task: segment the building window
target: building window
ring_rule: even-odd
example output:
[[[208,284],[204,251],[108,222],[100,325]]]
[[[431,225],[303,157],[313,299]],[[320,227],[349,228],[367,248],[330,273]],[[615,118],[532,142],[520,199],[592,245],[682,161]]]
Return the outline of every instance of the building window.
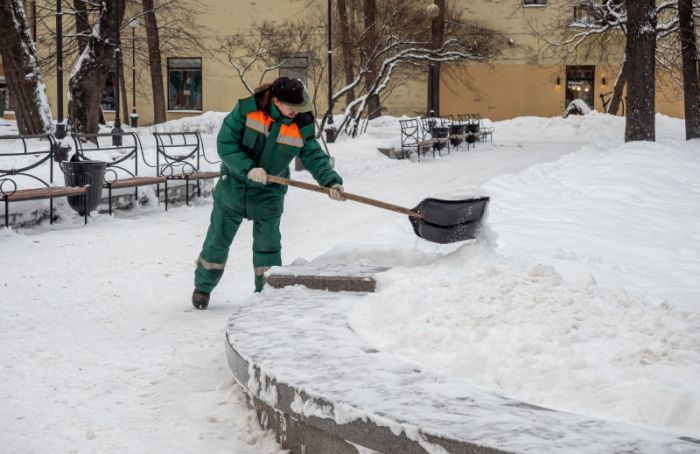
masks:
[[[115,95],[114,76],[114,71],[109,71],[102,94],[101,105],[103,111],[114,111],[116,103]]]
[[[291,56],[289,57],[281,57],[280,62],[279,77],[287,77],[291,79],[300,79],[306,87],[307,83],[308,57],[306,56]]]
[[[595,10],[589,5],[580,5],[578,6],[574,6],[574,21],[578,23],[587,24],[593,24],[595,21]]]
[[[592,110],[594,107],[594,92],[595,70],[595,66],[567,66],[566,71],[565,105],[568,106],[574,99],[582,99]]]
[[[168,58],[168,110],[175,111],[179,110],[202,111],[202,58]]]
[[[523,6],[546,6],[547,4],[547,0],[523,0]]]
[[[0,97],[2,97],[0,103],[4,107],[0,110],[13,111],[14,108],[10,94],[10,91],[8,90],[5,77],[0,77]]]

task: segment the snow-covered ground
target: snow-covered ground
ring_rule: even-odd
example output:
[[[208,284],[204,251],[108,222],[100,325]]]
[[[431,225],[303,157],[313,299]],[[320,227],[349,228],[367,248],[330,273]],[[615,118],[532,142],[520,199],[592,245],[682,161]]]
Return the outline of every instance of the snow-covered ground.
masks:
[[[378,290],[352,314],[353,329],[378,348],[511,397],[569,411],[700,436],[700,264],[700,141],[685,142],[682,121],[657,115],[657,143],[623,143],[624,119],[595,113],[563,119],[526,117],[495,123],[494,144],[419,162],[387,160],[375,148],[398,144],[397,120],[386,117],[372,123],[366,135],[330,146],[348,191],[411,207],[427,196],[456,198],[483,192],[491,196],[490,215],[482,240],[475,244],[435,245],[416,238],[404,216],[349,202],[341,203],[290,188],[282,228],[285,263],[301,258],[394,266],[380,277]],[[280,448],[254,422],[228,372],[223,349],[223,331],[231,309],[250,297],[253,287],[251,224],[245,223],[236,237],[225,275],[206,312],[190,310],[193,264],[207,226],[212,201],[203,199],[196,206],[171,209],[143,208],[109,217],[97,214],[86,228],[77,216],[19,231],[0,229],[0,352],[0,437],[7,452],[209,452],[277,452]],[[220,113],[165,128],[199,128],[210,151]],[[306,173],[293,173],[293,177],[310,181]]]

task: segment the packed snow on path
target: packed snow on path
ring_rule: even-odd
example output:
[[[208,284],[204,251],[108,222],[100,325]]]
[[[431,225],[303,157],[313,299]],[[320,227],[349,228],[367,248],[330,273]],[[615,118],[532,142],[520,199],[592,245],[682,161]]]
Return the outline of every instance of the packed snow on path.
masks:
[[[416,162],[388,160],[375,149],[398,144],[398,123],[387,117],[374,122],[366,135],[330,146],[348,191],[411,207],[427,196],[457,198],[475,194],[491,195],[490,216],[480,242],[440,246],[416,238],[406,217],[351,202],[339,203],[292,187],[288,194],[282,225],[284,262],[321,257],[357,264],[391,265],[393,269],[379,276],[379,289],[352,313],[353,330],[385,351],[502,394],[561,409],[699,436],[700,329],[697,276],[700,262],[699,142],[684,142],[681,121],[658,116],[658,144],[622,144],[624,124],[619,118],[593,113],[564,119],[524,117],[495,124],[494,144],[480,144],[474,149]],[[207,227],[212,202],[208,199],[164,212],[159,206],[94,217],[88,226],[64,208],[61,223],[18,230],[0,230],[0,308],[0,400],[0,438],[9,452],[44,452],[47,446],[58,452],[279,452],[270,434],[260,430],[228,372],[223,348],[225,323],[233,308],[250,297],[253,287],[251,223],[245,223],[237,235],[222,283],[213,294],[210,309],[202,312],[190,309],[193,265]],[[209,126],[224,114],[207,114],[202,131],[209,152],[217,132]],[[308,174],[293,172],[293,177],[311,182]]]

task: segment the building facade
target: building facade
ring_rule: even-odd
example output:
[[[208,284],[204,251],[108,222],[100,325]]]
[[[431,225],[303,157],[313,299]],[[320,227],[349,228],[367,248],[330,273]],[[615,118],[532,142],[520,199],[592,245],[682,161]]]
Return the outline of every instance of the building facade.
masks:
[[[478,112],[483,117],[498,120],[527,115],[546,116],[560,115],[571,100],[581,98],[592,108],[603,112],[605,102],[609,97],[617,72],[615,62],[621,61],[623,50],[622,45],[608,51],[610,64],[601,64],[596,57],[579,57],[568,64],[553,56],[545,57],[539,40],[533,35],[533,24],[543,24],[567,9],[570,2],[563,0],[456,0],[447,4],[461,10],[464,18],[502,34],[508,42],[497,60],[482,64],[443,65],[440,83],[440,114],[452,114]],[[211,111],[229,111],[239,98],[246,96],[248,92],[222,50],[215,52],[190,50],[162,54],[167,119],[176,119]],[[306,16],[313,12],[325,11],[328,0],[198,0],[201,10],[191,31],[210,49],[221,48],[222,42],[235,33],[248,33],[256,23]],[[153,114],[149,77],[146,63],[138,62],[135,81],[131,69],[131,53],[144,54],[146,44],[144,25],[137,23],[133,30],[125,26],[122,38],[122,50],[128,111],[132,108],[132,91],[136,88],[136,109],[139,115],[139,125],[153,124]],[[427,81],[425,75],[413,79],[393,90],[391,97],[385,104],[383,113],[393,115],[413,115],[425,113],[427,103]],[[314,81],[308,79],[310,60],[303,55],[289,57],[276,72],[267,74],[268,78],[284,75],[303,78],[312,86]],[[657,111],[675,117],[683,117],[683,103],[661,88],[657,96]],[[115,104],[113,79],[110,75],[104,90],[103,107],[107,120],[112,119]],[[43,74],[49,97],[55,112],[56,80],[55,74]],[[321,81],[318,92],[317,111],[325,111],[326,81]],[[38,42],[39,52],[50,52],[53,44],[49,38]],[[320,22],[314,33],[326,35],[326,23]],[[257,82],[261,76],[253,71],[247,79]],[[12,102],[11,92],[6,110],[11,114]],[[66,61],[66,82],[71,61]],[[0,90],[4,82],[0,66]],[[570,6],[572,19],[577,12]],[[30,18],[33,8],[27,7]],[[62,89],[67,93],[67,81]],[[433,0],[425,0],[427,6]]]

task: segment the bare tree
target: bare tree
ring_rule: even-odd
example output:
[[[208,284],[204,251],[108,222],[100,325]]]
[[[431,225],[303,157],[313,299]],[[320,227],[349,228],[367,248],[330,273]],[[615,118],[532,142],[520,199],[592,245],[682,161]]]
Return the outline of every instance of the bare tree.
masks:
[[[194,2],[183,0],[165,0],[157,4],[152,0],[121,0],[124,12],[118,28],[123,31],[132,19],[144,18],[148,46],[136,49],[137,66],[150,68],[156,122],[165,121],[165,99],[162,67],[160,53],[196,52],[207,56],[211,49],[200,35],[196,20],[204,10]],[[63,55],[66,67],[70,67],[82,62],[84,51],[90,42],[94,40],[93,31],[101,31],[100,21],[104,20],[104,8],[114,9],[115,0],[64,0],[64,38]],[[51,0],[44,0],[37,3],[38,39],[47,42],[52,42],[54,34],[55,1]],[[56,61],[55,48],[51,46],[40,46],[39,62],[44,72],[54,70]],[[113,60],[104,62],[105,78],[115,71]],[[98,90],[93,98],[101,98],[105,85],[90,84],[88,88]],[[90,109],[91,115],[102,115],[101,109]],[[103,34],[109,47],[114,47],[114,39],[110,40]],[[145,94],[146,91],[138,88],[139,93]]]
[[[363,5],[365,45],[365,52],[378,44],[380,36],[380,25],[377,21],[377,5],[376,0],[363,0]],[[372,119],[381,115],[381,105],[379,93],[369,95],[367,100],[368,118]],[[368,74],[376,74],[380,69],[380,61],[372,58],[367,66]],[[371,90],[373,83],[372,78],[368,77],[365,80],[365,91]]]
[[[0,53],[3,63],[3,67],[16,112],[18,129],[21,134],[37,134],[49,132],[52,126],[51,114],[46,96],[45,89],[37,59],[36,47],[31,35],[22,0],[0,0],[0,35],[3,41],[0,47]]]
[[[629,73],[634,76],[628,78],[628,90],[625,141],[635,141],[640,140],[655,141],[655,98],[656,42],[657,12],[654,0],[625,0],[627,11],[627,22],[628,36],[625,52],[626,58],[629,63]]]
[[[300,58],[306,59],[308,65],[307,75],[312,83],[311,96],[315,105],[317,97],[318,89],[325,65],[322,37],[314,33],[314,29],[303,21],[295,20],[290,20],[279,23],[267,22],[254,24],[250,33],[237,33],[221,41],[221,53],[226,55],[227,62],[233,69],[246,90],[252,94],[255,88],[273,75],[286,67],[293,59]]]
[[[354,55],[350,33],[350,18],[347,7],[346,0],[338,0],[337,4],[340,29],[340,39],[342,51],[342,59],[346,85],[351,84],[354,77]],[[346,94],[346,105],[352,102],[354,98],[354,90],[349,90]]]
[[[698,57],[696,27],[695,29],[693,14],[693,4],[692,0],[678,0],[679,31],[679,35],[682,57],[682,69],[683,77],[686,139],[700,138],[700,93],[698,69],[699,65]]]
[[[500,53],[505,40],[501,34],[472,24],[462,18],[457,8],[449,8],[444,5],[438,10],[441,15],[435,20],[426,14],[425,2],[408,1],[398,10],[389,1],[378,4],[378,14],[371,39],[367,39],[366,30],[358,34],[358,43],[353,47],[360,50],[361,58],[357,65],[356,76],[357,83],[345,87],[334,94],[333,99],[338,100],[338,96],[350,88],[360,86],[359,81],[364,80],[364,88],[350,105],[346,106],[344,118],[341,123],[345,127],[344,132],[355,136],[358,132],[361,119],[365,114],[370,118],[370,103],[373,98],[381,95],[399,84],[403,77],[425,74],[425,70],[431,66],[435,68],[443,62],[459,63],[488,61]],[[428,91],[435,97],[439,91],[439,75],[434,80],[433,89]],[[432,27],[437,21],[435,34]]]
[[[68,105],[69,117],[69,126],[73,132],[81,133],[94,134],[100,130],[98,122],[101,111],[102,92],[110,71],[113,67],[113,60],[115,48],[113,40],[122,21],[124,12],[124,8],[118,8],[119,18],[116,10],[117,2],[113,0],[102,0],[99,12],[99,19],[94,27],[88,43],[72,69],[69,81],[69,89],[70,97]]]
[[[343,52],[343,72],[337,77],[346,81],[332,95],[331,103],[347,100],[340,131],[352,135],[359,133],[361,120],[380,113],[381,99],[403,80],[420,72],[424,74],[429,62],[451,62],[486,61],[498,54],[504,42],[501,34],[469,24],[456,14],[446,17],[445,40],[434,46],[431,40],[430,18],[426,16],[424,1],[408,0],[398,9],[393,1],[347,0],[337,10],[342,16],[339,22],[347,25],[349,31],[343,31],[343,24],[333,42],[353,52]],[[302,54],[309,56],[309,69],[313,83],[312,98],[316,99],[325,64],[324,37],[314,33],[313,24],[321,20],[313,15],[301,20],[258,24],[252,34],[238,34],[221,43],[230,64],[248,92],[252,93],[255,83],[250,79],[253,74],[260,74],[260,81],[270,73],[284,67],[288,56]],[[324,118],[318,131],[322,131],[327,118]]]
[[[452,38],[445,41],[440,48],[435,49],[430,47],[430,43],[420,43],[403,40],[399,37],[393,37],[384,48],[378,50],[377,58],[382,57],[380,70],[376,74],[372,74],[368,67],[361,68],[360,72],[354,83],[344,88],[332,97],[337,100],[347,90],[356,86],[362,78],[370,79],[372,82],[369,88],[346,107],[344,118],[340,125],[343,130],[352,136],[358,135],[362,112],[366,109],[370,97],[381,94],[390,84],[394,71],[401,65],[424,65],[430,62],[449,62],[453,63],[462,62],[484,62],[493,57],[494,48],[489,46],[482,48],[475,48],[456,38]],[[353,115],[352,111],[355,107],[358,107]]]
[[[79,52],[82,53],[89,41],[89,38],[92,30],[89,21],[89,13],[92,8],[89,3],[84,0],[73,0],[73,4],[75,21],[75,38],[77,42]]]
[[[341,99],[337,96],[354,89],[356,95],[354,101],[346,105],[345,114],[341,124],[345,126],[344,132],[353,135],[358,133],[361,117],[372,118],[380,113],[381,99],[406,80],[422,76],[429,70],[430,78],[429,95],[434,98],[438,96],[440,79],[438,67],[443,62],[487,61],[499,53],[505,41],[501,34],[472,24],[462,18],[458,8],[448,6],[443,0],[439,0],[436,11],[440,14],[436,17],[430,16],[425,1],[407,0],[398,8],[391,1],[373,1],[363,0],[359,6],[356,2],[349,2],[349,17],[359,16],[362,20],[355,21],[362,26],[350,32],[354,39],[351,47],[357,54],[353,63],[354,79],[332,95],[334,103]],[[437,108],[439,98],[432,104]]]
[[[160,32],[158,26],[154,8],[154,0],[142,0],[147,39],[148,49],[148,62],[150,70],[154,118],[154,124],[163,123],[166,119],[165,90],[164,88],[160,44]]]

